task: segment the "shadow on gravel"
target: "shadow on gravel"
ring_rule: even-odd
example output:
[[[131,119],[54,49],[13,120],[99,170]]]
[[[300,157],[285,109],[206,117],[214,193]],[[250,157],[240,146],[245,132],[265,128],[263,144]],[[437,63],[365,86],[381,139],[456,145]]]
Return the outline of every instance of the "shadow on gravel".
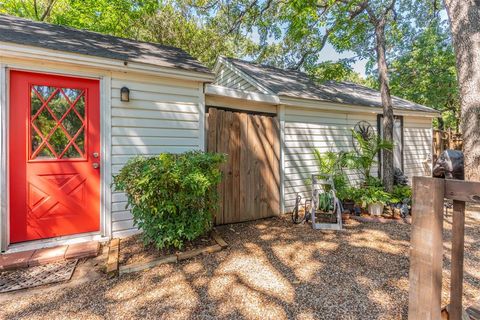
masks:
[[[42,295],[34,294],[20,301],[10,301],[0,305],[0,318],[30,319],[35,318],[62,319],[67,318],[132,319],[150,318],[171,319],[401,319],[407,318],[410,225],[402,224],[351,223],[341,232],[324,232],[312,230],[308,225],[292,225],[287,216],[218,227],[219,232],[230,245],[225,251],[176,264],[164,265],[147,271],[128,275],[112,280],[103,279],[60,292],[54,291]],[[467,304],[474,294],[480,292],[480,275],[474,267],[480,260],[480,213],[467,217],[466,238],[466,266],[465,279]],[[449,267],[449,225],[447,220],[445,224],[445,266]]]

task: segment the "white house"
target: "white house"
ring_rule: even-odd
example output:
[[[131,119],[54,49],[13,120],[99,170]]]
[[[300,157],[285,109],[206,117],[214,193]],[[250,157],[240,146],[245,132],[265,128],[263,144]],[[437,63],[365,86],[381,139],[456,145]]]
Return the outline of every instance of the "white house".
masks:
[[[138,154],[153,155],[163,152],[177,152],[204,148],[204,83],[214,81],[211,71],[179,49],[117,38],[100,34],[0,15],[0,117],[1,125],[0,140],[1,250],[20,249],[66,242],[117,237],[131,233],[134,229],[129,211],[125,209],[125,196],[111,191],[112,177],[130,157]],[[122,101],[121,88],[129,89],[129,101]]]
[[[317,170],[311,149],[339,151],[352,149],[353,145],[351,129],[360,121],[367,121],[376,129],[380,129],[380,118],[382,114],[381,96],[378,91],[352,83],[344,83],[328,82],[322,85],[314,84],[305,73],[264,66],[236,59],[220,58],[214,69],[216,75],[215,82],[206,86],[206,105],[231,110],[242,110],[260,112],[273,115],[278,119],[280,132],[280,184],[281,212],[288,212],[293,208],[296,194],[300,193],[304,197],[308,196],[304,180]],[[401,169],[410,177],[425,174],[424,163],[432,153],[432,118],[439,116],[438,111],[394,96],[393,101],[395,120],[395,166]]]
[[[255,172],[270,182],[268,192],[260,190],[258,200],[258,216],[255,205],[251,207],[249,220],[290,210],[295,193],[304,191],[302,178],[315,170],[310,148],[341,150],[351,147],[350,129],[361,119],[376,125],[381,110],[379,92],[356,85],[331,83],[320,86],[311,83],[304,74],[261,66],[238,60],[220,58],[213,72],[184,52],[176,48],[135,41],[8,16],[0,16],[0,251],[16,251],[60,244],[125,236],[137,231],[126,205],[125,195],[111,190],[112,175],[119,171],[129,158],[136,155],[154,155],[164,152],[181,152],[194,149],[206,150],[208,141],[217,143],[224,133],[230,138],[241,137],[229,132],[249,132],[241,123],[262,126],[265,117],[272,120],[266,127],[270,133],[256,137],[263,142],[264,158],[256,158],[258,146],[249,151],[254,166],[237,167],[227,174],[225,185],[235,192],[235,188],[259,182],[253,178]],[[422,162],[431,151],[431,119],[439,115],[432,109],[395,98],[395,113],[399,118],[399,163],[410,176],[423,174]],[[220,114],[233,115],[232,129],[215,130],[206,126],[214,109]],[[222,140],[232,153],[232,158],[242,159],[243,151]],[[239,203],[223,207],[240,214]],[[237,216],[232,221],[243,221],[245,217]],[[252,180],[242,178],[249,174]]]

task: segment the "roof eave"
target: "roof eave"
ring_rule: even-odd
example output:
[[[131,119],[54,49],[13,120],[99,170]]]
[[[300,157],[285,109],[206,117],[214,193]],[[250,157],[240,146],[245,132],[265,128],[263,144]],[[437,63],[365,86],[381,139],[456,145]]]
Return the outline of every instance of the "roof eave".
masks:
[[[320,100],[312,98],[312,99],[303,98],[284,95],[279,95],[280,103],[287,106],[301,107],[306,108],[319,109],[342,112],[348,112],[367,113],[382,114],[383,110],[379,107],[367,106],[334,102]],[[439,117],[441,113],[435,112],[419,111],[409,110],[394,108],[394,114],[401,116],[416,116],[434,118]]]
[[[189,80],[205,82],[213,82],[215,75],[211,72],[204,72],[184,69],[177,67],[166,67],[150,64],[113,59],[58,50],[48,49],[31,45],[26,45],[9,42],[0,41],[0,56],[19,58],[32,59],[32,56],[36,56],[40,55],[44,61],[59,62],[65,62],[84,66],[88,66],[111,71],[119,71],[123,72],[128,71],[138,72],[153,75],[163,75],[171,77]]]

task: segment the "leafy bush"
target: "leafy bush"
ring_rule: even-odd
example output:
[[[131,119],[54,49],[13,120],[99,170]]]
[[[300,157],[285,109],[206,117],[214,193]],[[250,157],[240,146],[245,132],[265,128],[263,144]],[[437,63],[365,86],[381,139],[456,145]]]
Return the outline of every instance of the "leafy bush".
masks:
[[[181,154],[161,154],[155,157],[137,157],[130,160],[114,178],[114,186],[116,191],[124,191],[128,198],[128,205],[131,209],[134,219],[134,224],[143,230],[143,236],[146,244],[153,244],[159,249],[172,246],[180,249],[185,241],[192,240],[207,232],[211,228],[212,216],[217,204],[217,193],[216,188],[221,180],[220,165],[226,160],[225,155],[193,151]]]
[[[393,191],[391,195],[391,200],[390,202],[394,204],[399,203],[405,200],[405,199],[409,199],[406,201],[409,202],[412,196],[412,190],[410,186],[406,185],[405,186],[397,185],[398,186],[394,186]]]
[[[370,176],[369,178],[364,181],[364,186],[369,187],[383,187],[383,183],[378,177]]]
[[[356,202],[360,204],[362,208],[366,208],[369,204],[378,203],[378,202],[384,204],[384,205],[389,202],[391,198],[390,194],[384,191],[383,187],[369,186],[363,188],[359,190],[358,198]]]

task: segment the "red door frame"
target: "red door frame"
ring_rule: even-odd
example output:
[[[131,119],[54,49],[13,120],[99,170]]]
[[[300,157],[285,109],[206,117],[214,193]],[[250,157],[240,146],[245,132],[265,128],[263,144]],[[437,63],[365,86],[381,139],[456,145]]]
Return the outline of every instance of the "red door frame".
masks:
[[[8,125],[7,129],[8,135],[8,171],[9,211],[8,215],[9,225],[9,242],[12,243],[72,235],[89,232],[99,232],[101,220],[100,195],[101,186],[100,179],[100,169],[95,169],[90,165],[95,162],[100,164],[102,155],[101,150],[100,111],[100,81],[96,79],[14,70],[9,70],[9,82]],[[88,105],[85,117],[85,128],[86,132],[85,155],[84,159],[45,161],[41,160],[34,163],[47,163],[48,165],[66,163],[72,168],[83,162],[85,172],[89,172],[88,177],[92,181],[86,189],[90,190],[86,208],[90,211],[88,219],[92,222],[80,232],[72,232],[73,228],[68,228],[63,232],[53,231],[48,235],[33,235],[26,230],[27,216],[20,218],[15,214],[22,206],[26,206],[28,182],[27,171],[31,150],[29,129],[30,109],[30,88],[34,85],[47,85],[59,87],[86,87],[85,96]],[[26,104],[25,98],[27,94],[23,91],[23,99],[18,91],[23,86],[28,88],[28,104]],[[98,152],[101,158],[93,158],[93,152]],[[19,103],[29,107],[18,108]],[[73,217],[71,221],[79,222],[78,218]],[[23,147],[18,145],[23,138]],[[24,125],[14,125],[22,122]],[[75,222],[70,223],[75,227]],[[20,167],[20,171],[15,169]]]

